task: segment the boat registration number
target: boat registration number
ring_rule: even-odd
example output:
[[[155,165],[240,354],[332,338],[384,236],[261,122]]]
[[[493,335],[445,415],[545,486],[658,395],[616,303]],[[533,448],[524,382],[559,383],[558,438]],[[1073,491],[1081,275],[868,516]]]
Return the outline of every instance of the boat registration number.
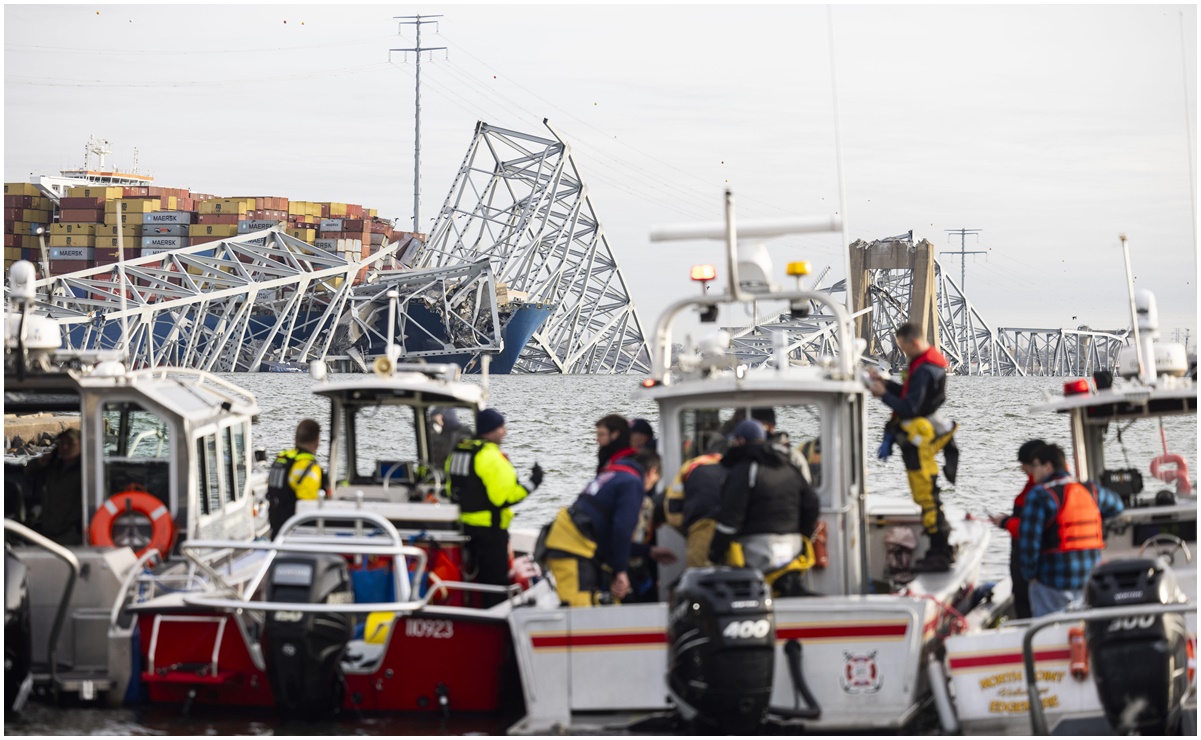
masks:
[[[452,638],[454,633],[454,625],[452,621],[448,620],[411,619],[406,621],[405,632],[406,636],[410,637],[444,639]]]

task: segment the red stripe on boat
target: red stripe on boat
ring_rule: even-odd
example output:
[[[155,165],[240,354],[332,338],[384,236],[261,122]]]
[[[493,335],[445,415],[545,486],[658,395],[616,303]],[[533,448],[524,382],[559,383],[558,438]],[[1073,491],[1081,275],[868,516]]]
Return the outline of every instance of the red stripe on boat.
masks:
[[[630,646],[664,644],[667,636],[662,632],[644,633],[579,634],[560,634],[536,636],[531,637],[532,644],[535,649],[578,647],[626,647]]]
[[[1008,665],[1019,665],[1023,663],[1023,656],[1020,651],[1015,653],[954,657],[949,660],[951,670]],[[1058,649],[1054,650],[1036,651],[1034,656],[1036,661],[1065,661],[1070,659],[1070,649]]]
[[[907,631],[907,624],[902,623],[895,624],[843,625],[777,628],[777,640],[802,639],[874,638],[903,637]]]

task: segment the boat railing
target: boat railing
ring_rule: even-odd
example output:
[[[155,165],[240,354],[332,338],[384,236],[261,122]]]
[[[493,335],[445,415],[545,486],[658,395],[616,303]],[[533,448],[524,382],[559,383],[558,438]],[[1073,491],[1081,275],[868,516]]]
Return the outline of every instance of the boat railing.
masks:
[[[1120,618],[1165,615],[1175,613],[1195,612],[1198,606],[1192,602],[1174,604],[1134,605],[1091,609],[1075,612],[1054,613],[1031,621],[1024,634],[1022,644],[1024,669],[1032,731],[1033,735],[1045,735],[1049,734],[1036,676],[1033,642],[1035,636],[1045,628],[1061,624],[1080,621],[1089,622],[1106,621]]]
[[[156,548],[150,548],[141,555],[127,573],[122,582],[110,614],[110,631],[117,628],[124,628],[121,622],[130,603],[130,592],[135,582],[143,582],[141,577],[145,568],[152,567],[151,562],[156,560],[160,566],[164,559]]]
[[[76,580],[80,573],[80,564],[75,555],[68,549],[50,539],[15,521],[5,518],[4,523],[5,536],[10,534],[20,537],[50,553],[67,564],[69,569],[68,576],[49,636],[47,653],[52,684],[57,686],[57,671],[56,650],[64,619],[72,597]]]
[[[726,293],[697,296],[672,303],[662,314],[657,325],[652,350],[652,378],[664,384],[670,383],[671,340],[673,324],[680,313],[692,307],[715,307],[721,304],[763,301],[786,301],[795,306],[816,302],[832,310],[837,328],[840,351],[838,355],[839,373],[843,379],[854,377],[855,362],[854,335],[848,310],[825,293],[813,291],[752,291],[742,286],[739,276],[738,239],[743,238],[769,238],[793,234],[825,233],[836,232],[842,227],[839,217],[794,218],[747,221],[735,225],[732,193],[726,191],[725,222],[661,226],[651,229],[650,241],[722,239],[726,242],[728,281]]]

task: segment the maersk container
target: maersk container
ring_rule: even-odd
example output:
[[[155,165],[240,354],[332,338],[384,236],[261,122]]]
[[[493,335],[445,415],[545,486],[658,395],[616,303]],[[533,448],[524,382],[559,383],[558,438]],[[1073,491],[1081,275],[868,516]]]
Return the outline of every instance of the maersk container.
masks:
[[[153,224],[147,223],[142,226],[142,234],[143,238],[148,237],[171,236],[187,236],[189,232],[189,225],[178,223],[157,223]]]
[[[193,213],[182,211],[160,211],[158,212],[150,212],[143,214],[142,224],[178,224],[187,225],[192,223]]]
[[[323,231],[338,232],[342,231],[342,227],[343,221],[340,219],[323,219],[320,223],[320,230]]]
[[[239,235],[272,228],[279,225],[281,221],[273,220],[242,220],[237,223]]]
[[[147,248],[164,250],[177,249],[188,246],[189,242],[188,238],[184,236],[146,236],[144,235],[141,240],[141,244],[144,256]]]
[[[94,247],[49,247],[49,261],[85,261],[90,262],[94,260]]]

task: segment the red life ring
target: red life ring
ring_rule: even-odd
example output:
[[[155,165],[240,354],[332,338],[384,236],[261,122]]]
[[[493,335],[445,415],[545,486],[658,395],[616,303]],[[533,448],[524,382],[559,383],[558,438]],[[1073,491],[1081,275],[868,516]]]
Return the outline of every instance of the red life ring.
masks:
[[[1187,494],[1191,492],[1191,485],[1188,479],[1188,469],[1187,464],[1183,457],[1177,454],[1164,454],[1153,459],[1150,464],[1150,469],[1152,476],[1166,483],[1176,483],[1178,493]],[[1166,469],[1161,471],[1161,467],[1171,465],[1175,467]]]
[[[165,504],[160,500],[140,487],[132,487],[115,495],[103,503],[93,517],[89,530],[90,539],[94,546],[116,546],[113,534],[114,523],[119,516],[127,511],[138,512],[150,520],[152,527],[152,535],[149,544],[134,553],[139,557],[151,548],[157,549],[159,553],[165,557],[171,550],[177,533],[175,524]]]

